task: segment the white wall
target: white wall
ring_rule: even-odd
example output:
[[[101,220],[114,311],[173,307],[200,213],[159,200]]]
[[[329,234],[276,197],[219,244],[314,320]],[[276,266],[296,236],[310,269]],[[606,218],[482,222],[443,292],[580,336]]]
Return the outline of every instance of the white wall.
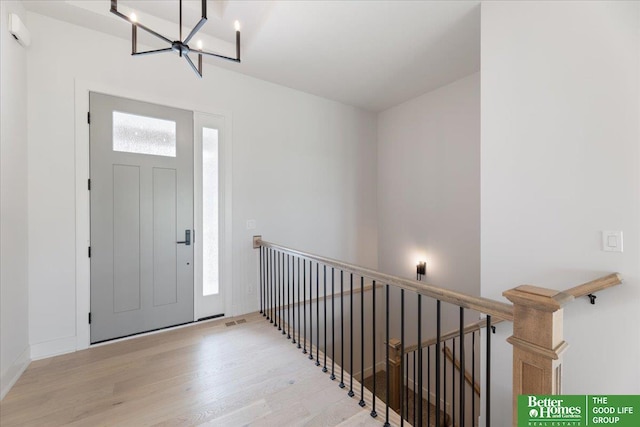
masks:
[[[480,74],[476,73],[448,85],[420,96],[380,113],[378,117],[378,168],[379,266],[386,273],[415,279],[417,259],[427,260],[427,283],[473,295],[480,295]],[[413,293],[408,293],[405,304],[405,345],[417,344],[417,299]],[[436,336],[435,303],[430,299],[423,299],[422,340]],[[442,328],[445,333],[459,326],[458,307],[444,303],[442,307]],[[391,316],[391,331],[394,338],[400,338],[400,316]],[[394,289],[390,294],[392,307],[398,313],[401,294]],[[470,323],[478,319],[478,313],[467,311],[465,321]],[[433,385],[424,389],[435,390],[435,365],[431,365]],[[471,364],[471,351],[467,351],[466,366]],[[469,336],[467,347],[471,348],[471,340]]]
[[[380,113],[378,117],[378,167],[379,265],[383,272],[415,279],[416,263],[419,258],[427,261],[427,283],[479,296],[480,287],[480,77],[477,73]]]
[[[640,209],[639,54],[639,2],[482,2],[482,52],[481,56],[482,126],[481,181],[482,203],[481,244],[482,296],[500,299],[503,291],[521,284],[532,284],[561,290],[614,271],[620,272],[626,281],[622,286],[599,293],[596,306],[589,305],[587,297],[573,302],[565,309],[565,339],[570,345],[564,361],[564,394],[640,394],[640,247]],[[511,425],[510,411],[511,369],[494,369],[494,425]],[[624,253],[602,252],[600,230],[624,230]],[[494,356],[501,351],[497,344]],[[496,360],[495,367],[504,366]]]
[[[4,396],[29,362],[28,322],[27,243],[27,106],[26,98],[27,88],[26,72],[27,68],[26,51],[9,33],[7,27],[9,13],[17,13],[26,24],[26,14],[21,2],[15,1],[1,1],[0,6],[0,205],[0,398]]]
[[[448,85],[420,96],[380,113],[378,117],[378,189],[379,243],[378,260],[381,271],[398,276],[415,279],[417,259],[427,260],[426,283],[474,295],[480,295],[480,74],[476,73]],[[437,332],[431,313],[436,309],[429,298],[425,300],[423,338],[430,338]],[[443,331],[448,331],[458,326],[458,307],[443,303]],[[410,293],[407,297],[407,319],[416,319],[417,313],[415,296]],[[415,344],[417,340],[417,328],[410,320],[407,329],[407,344]],[[393,292],[391,296],[395,307],[399,307],[399,292]],[[466,313],[468,323],[477,320],[477,313]],[[399,328],[399,318],[393,317],[392,328]]]
[[[40,354],[73,350],[76,323],[75,276],[74,78],[91,81],[175,101],[180,106],[204,106],[212,113],[232,114],[233,186],[233,314],[258,310],[257,279],[257,252],[252,249],[251,236],[259,233],[267,240],[373,267],[377,264],[375,116],[357,109],[204,64],[204,80],[198,80],[184,62],[171,55],[131,58],[130,42],[35,14],[29,14],[34,43],[28,57],[29,127],[29,192],[30,338]],[[257,230],[246,230],[247,219],[257,219]]]

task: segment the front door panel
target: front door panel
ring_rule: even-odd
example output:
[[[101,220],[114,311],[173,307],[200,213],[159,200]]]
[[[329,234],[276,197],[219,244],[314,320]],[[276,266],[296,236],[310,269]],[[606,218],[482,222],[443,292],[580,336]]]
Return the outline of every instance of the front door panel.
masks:
[[[91,254],[91,343],[97,342],[193,321],[193,245],[185,243],[185,231],[193,232],[193,112],[94,93],[90,93]]]

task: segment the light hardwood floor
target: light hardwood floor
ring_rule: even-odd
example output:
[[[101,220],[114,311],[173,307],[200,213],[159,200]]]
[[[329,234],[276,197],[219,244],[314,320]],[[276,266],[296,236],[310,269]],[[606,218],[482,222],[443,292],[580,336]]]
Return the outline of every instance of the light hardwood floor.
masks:
[[[380,420],[369,417],[370,409],[358,407],[358,397],[352,398],[309,360],[289,341],[283,338],[260,314],[244,316],[247,322],[230,326],[224,324],[237,319],[219,320],[109,344],[74,353],[33,362],[0,404],[0,425],[5,426],[56,426],[61,425],[84,426],[188,426],[195,425],[218,426],[381,426]]]

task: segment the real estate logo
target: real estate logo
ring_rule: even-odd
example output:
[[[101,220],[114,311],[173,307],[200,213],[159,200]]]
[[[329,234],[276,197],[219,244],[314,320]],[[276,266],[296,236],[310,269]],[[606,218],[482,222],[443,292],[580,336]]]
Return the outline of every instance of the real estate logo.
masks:
[[[598,426],[602,425],[624,427],[640,427],[640,395],[618,395],[598,396],[576,395],[519,395],[518,400],[518,427],[556,427],[565,426],[577,427]]]
[[[584,421],[584,411],[583,407],[584,401],[580,401],[572,396],[538,396],[533,395],[525,397],[528,411],[528,421],[527,425],[541,426],[548,425],[556,426],[561,425],[573,426],[580,422]]]

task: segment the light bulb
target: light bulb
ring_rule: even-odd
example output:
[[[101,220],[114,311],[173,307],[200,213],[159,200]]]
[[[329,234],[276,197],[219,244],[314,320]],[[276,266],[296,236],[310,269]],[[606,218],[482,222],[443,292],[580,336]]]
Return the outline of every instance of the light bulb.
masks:
[[[198,40],[197,42],[197,46],[198,50],[202,50],[203,46],[203,44],[202,40]]]
[[[235,31],[240,31],[240,24],[238,20],[236,20],[234,24]]]
[[[131,13],[130,18],[131,21],[135,23],[136,21],[137,23],[137,17],[135,13]]]

